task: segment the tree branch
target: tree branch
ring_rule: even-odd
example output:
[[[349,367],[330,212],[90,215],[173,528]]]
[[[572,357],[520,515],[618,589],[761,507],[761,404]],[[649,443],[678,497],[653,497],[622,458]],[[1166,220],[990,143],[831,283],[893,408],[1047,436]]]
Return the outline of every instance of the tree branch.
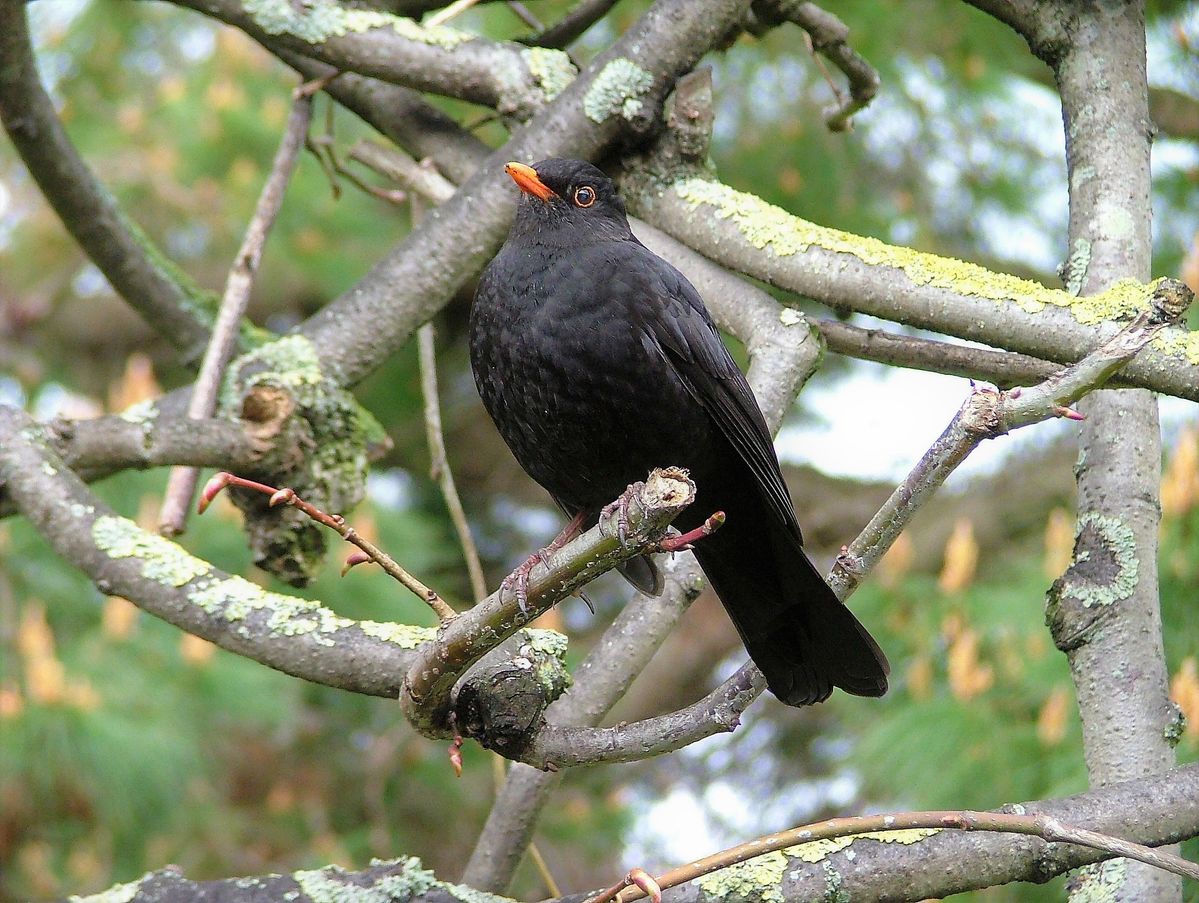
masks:
[[[236,349],[239,327],[244,316],[267,237],[281,207],[285,191],[307,133],[311,118],[313,86],[305,85],[296,90],[290,115],[280,144],[239,250],[230,269],[212,333],[188,402],[187,417],[197,420],[211,418],[216,411],[217,397],[230,359]],[[166,536],[183,533],[200,471],[193,467],[175,467],[170,472],[160,513],[160,529]]]
[[[694,498],[694,486],[682,471],[670,468],[652,472],[646,482],[632,485],[625,495],[628,503],[628,533],[624,543],[602,522],[551,555],[548,563],[539,562],[529,574],[530,581],[525,605],[502,589],[441,628],[435,642],[422,648],[405,678],[400,699],[405,714],[421,734],[433,737],[454,735],[452,691],[467,669],[518,629],[603,572],[632,557],[650,551],[670,523]],[[523,759],[520,751],[504,750],[505,755]],[[487,737],[478,738],[486,745]]]
[[[422,26],[413,20],[378,10],[354,9],[332,0],[313,0],[297,8],[284,1],[256,5],[237,0],[173,0],[241,30],[271,50],[280,49],[299,53],[345,72],[354,72],[424,91],[445,95],[491,107],[503,114],[525,120],[551,100],[578,74],[567,56],[556,50],[525,48],[518,44],[491,41],[444,25]]]
[[[1046,616],[1057,647],[1066,653],[1076,689],[1089,779],[1093,786],[1169,770],[1175,761],[1170,727],[1178,720],[1177,707],[1170,701],[1163,644],[1157,566],[1160,515],[1161,441],[1156,398],[1141,389],[1098,392],[1080,409],[1087,415],[1079,440],[1077,532],[1072,563],[1050,590]],[[1130,2],[1113,7],[1070,4],[1067,38],[1050,60],[1062,99],[1070,206],[1068,286],[1086,296],[1101,292],[1121,278],[1145,279],[1151,268],[1151,175],[1144,2]],[[1114,891],[1117,898],[1165,901],[1182,899],[1179,879],[1136,863],[1127,864]],[[1045,27],[1040,21],[1058,16],[1042,7],[1031,31]]]
[[[993,273],[975,265],[900,248],[812,224],[756,198],[706,178],[688,175],[663,182],[636,176],[624,180],[626,201],[639,216],[721,264],[820,302],[1066,364],[1074,362],[1120,327],[1113,321],[1129,318],[1147,305],[1152,288],[1130,281],[1119,282],[1102,295],[1081,298],[1007,275]],[[1164,331],[1121,375],[1129,383],[1191,400],[1199,400],[1199,334],[1176,328]]]
[[[825,111],[825,122],[829,130],[835,132],[847,131],[852,128],[852,116],[871,102],[879,89],[880,79],[876,70],[848,44],[849,29],[838,17],[813,3],[800,0],[756,0],[753,11],[763,20],[772,23],[791,21],[804,30],[809,37],[813,51],[826,57],[846,76],[849,87],[849,97],[843,97],[840,91],[833,87],[838,102]]]
[[[726,869],[664,893],[666,903],[763,903],[770,900],[826,900],[830,887],[844,899],[918,901],[1015,881],[1043,883],[1071,869],[1107,858],[1102,852],[1068,843],[1051,843],[1032,836],[995,834],[958,830],[912,831],[892,833],[885,841],[865,836],[799,844]],[[317,901],[342,888],[359,895],[376,888],[405,903],[440,903],[448,899],[479,899],[481,903],[513,903],[507,898],[494,896],[470,887],[441,883],[415,859],[398,859],[350,873],[336,867],[282,875],[191,882],[173,868],[151,873],[137,882],[110,889],[131,903],[190,903],[199,899],[220,903],[244,900],[250,885],[257,900]],[[1160,846],[1199,834],[1199,764],[1191,764],[1164,774],[1108,786],[1069,797],[1006,806],[997,812],[1041,816],[1148,846]],[[573,894],[552,903],[581,903],[589,894]],[[100,897],[82,898],[80,903],[101,903]]]
[[[828,351],[850,357],[895,366],[989,381],[1004,389],[1039,381],[1061,371],[1061,365],[1026,355],[935,340],[889,332],[881,329],[863,328],[832,319],[812,320],[813,327],[823,336]]]
[[[25,2],[0,3],[0,119],[34,180],[67,229],[108,280],[112,287],[153,327],[181,352],[185,361],[197,361],[207,340],[210,314],[205,308],[208,300],[182,276],[131,220],[127,219],[114,200],[83,161],[65,131],[39,78],[29,36]]]
[[[223,572],[174,543],[119,516],[98,499],[51,449],[46,430],[18,409],[0,405],[0,482],[18,509],[55,550],[85,573],[103,593],[121,595],[154,615],[223,648],[305,680],[368,695],[397,697],[404,676],[418,660],[438,657],[431,643],[436,633],[432,628],[347,619],[317,603],[265,590],[246,580]],[[612,549],[617,542],[596,526],[556,554],[550,568],[535,568],[528,595],[548,607],[620,559],[643,550],[645,545],[626,551]],[[508,612],[494,596],[475,610]],[[662,518],[662,526],[673,517],[668,507],[654,509],[649,519]],[[428,644],[423,657],[416,652]],[[449,636],[461,637],[461,628]]]
[[[534,46],[563,49],[569,46],[616,5],[617,0],[581,0],[562,19],[539,34],[521,42]]]

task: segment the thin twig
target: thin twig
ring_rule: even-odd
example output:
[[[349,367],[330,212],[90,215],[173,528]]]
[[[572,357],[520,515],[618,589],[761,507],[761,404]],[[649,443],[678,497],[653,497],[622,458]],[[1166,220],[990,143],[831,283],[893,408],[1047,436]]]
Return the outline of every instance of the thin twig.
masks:
[[[452,3],[425,19],[423,24],[427,27],[440,26],[475,5],[480,0],[455,0]]]
[[[1064,369],[1063,365],[1032,356],[988,348],[983,348],[895,333],[881,329],[868,329],[829,319],[810,320],[821,333],[830,352],[895,366],[986,380],[1005,388],[1042,380]]]
[[[572,43],[608,12],[616,4],[617,0],[582,0],[573,10],[556,23],[535,36],[522,40],[526,44],[550,48],[563,49]]]
[[[198,506],[198,513],[203,513],[211,502],[225,487],[232,486],[269,494],[271,506],[285,504],[296,508],[315,521],[335,531],[345,540],[356,546],[367,557],[353,559],[355,563],[368,560],[379,564],[385,572],[427,603],[443,624],[455,618],[457,613],[433,590],[407,571],[385,552],[363,537],[340,515],[332,515],[303,500],[290,488],[278,488],[236,476],[227,472],[219,472],[204,486]]]
[[[188,403],[187,417],[198,420],[212,418],[226,368],[236,346],[241,321],[244,315],[267,237],[276,218],[311,120],[313,94],[323,86],[320,82],[303,84],[295,91],[292,109],[280,144],[241,245],[230,270],[212,334]],[[192,467],[175,467],[170,472],[161,508],[159,529],[165,536],[183,533],[200,471]]]
[[[656,882],[663,890],[767,853],[799,846],[816,841],[848,837],[885,841],[890,831],[926,829],[933,834],[944,829],[1020,834],[1039,837],[1049,842],[1070,843],[1102,851],[1116,857],[1131,858],[1179,875],[1199,880],[1199,865],[1172,854],[1109,835],[1065,824],[1052,816],[964,810],[960,811],[921,811],[895,814],[836,818],[761,837],[671,870],[657,877]],[[629,883],[619,883],[588,899],[585,903],[605,903],[614,899]],[[621,895],[622,903],[642,898],[645,892],[631,890],[628,896]]]
[[[978,385],[937,440],[851,545],[837,557],[828,581],[842,601],[856,589],[863,577],[890,547],[912,517],[957,466],[985,439],[997,437],[1017,428],[1054,417],[1078,418],[1068,405],[1102,385],[1149,343],[1155,334],[1170,323],[1177,322],[1193,298],[1191,291],[1177,280],[1162,280],[1155,290],[1150,307],[1079,362],[1063,370],[1034,387],[1004,392]]]
[[[768,19],[792,21],[807,33],[812,51],[826,57],[848,78],[849,96],[844,96],[829,79],[837,102],[825,111],[825,122],[830,131],[848,131],[852,126],[852,116],[871,102],[877,93],[880,83],[878,72],[848,44],[849,29],[838,17],[813,3],[790,0],[772,0],[758,4],[755,9],[763,11]]]
[[[460,543],[471,583],[472,599],[477,602],[487,595],[486,582],[478,552],[449,464],[442,426],[436,365],[435,334],[432,322],[427,322],[418,329],[419,362],[427,442],[430,456],[430,476],[438,483]],[[413,196],[410,207],[414,225],[419,221],[422,212],[419,197]]]

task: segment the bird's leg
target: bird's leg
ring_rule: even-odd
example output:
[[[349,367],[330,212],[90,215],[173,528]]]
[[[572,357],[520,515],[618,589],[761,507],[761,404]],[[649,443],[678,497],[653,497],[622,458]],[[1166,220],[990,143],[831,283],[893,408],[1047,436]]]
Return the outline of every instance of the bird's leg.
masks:
[[[515,589],[518,605],[522,613],[527,613],[527,602],[529,575],[532,569],[539,563],[549,566],[552,554],[560,549],[580,532],[585,516],[584,512],[577,513],[549,544],[535,552],[523,563],[504,579],[501,584],[501,592],[511,589]]]
[[[601,511],[599,519],[599,524],[604,531],[608,532],[607,522],[615,515],[616,519],[616,531],[617,537],[622,547],[627,544],[628,526],[629,526],[628,517],[631,500],[634,493],[644,486],[640,481],[629,485],[619,498],[604,507]]]

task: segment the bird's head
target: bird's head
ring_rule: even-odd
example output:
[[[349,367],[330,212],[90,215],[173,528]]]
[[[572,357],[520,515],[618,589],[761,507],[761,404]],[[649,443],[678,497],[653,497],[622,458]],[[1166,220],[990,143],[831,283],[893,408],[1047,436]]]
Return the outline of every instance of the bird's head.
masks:
[[[507,163],[505,170],[522,192],[512,232],[536,237],[542,241],[552,240],[554,236],[561,235],[567,242],[587,239],[627,239],[631,236],[624,204],[611,180],[599,169],[586,161],[551,157],[530,166],[515,162]]]

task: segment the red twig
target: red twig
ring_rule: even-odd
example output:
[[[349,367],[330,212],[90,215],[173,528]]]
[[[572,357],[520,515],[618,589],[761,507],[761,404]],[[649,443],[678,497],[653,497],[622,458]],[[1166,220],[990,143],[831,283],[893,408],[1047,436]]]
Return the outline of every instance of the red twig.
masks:
[[[226,487],[233,486],[269,494],[271,507],[284,504],[297,508],[309,517],[335,531],[345,540],[358,547],[368,560],[376,562],[391,576],[427,603],[443,623],[456,616],[456,612],[434,591],[408,572],[386,553],[357,533],[342,516],[329,514],[302,499],[290,487],[281,489],[224,472],[219,472],[211,478],[202,491],[198,505],[198,513],[202,514],[214,498]],[[362,561],[355,553],[347,562],[345,570]]]

